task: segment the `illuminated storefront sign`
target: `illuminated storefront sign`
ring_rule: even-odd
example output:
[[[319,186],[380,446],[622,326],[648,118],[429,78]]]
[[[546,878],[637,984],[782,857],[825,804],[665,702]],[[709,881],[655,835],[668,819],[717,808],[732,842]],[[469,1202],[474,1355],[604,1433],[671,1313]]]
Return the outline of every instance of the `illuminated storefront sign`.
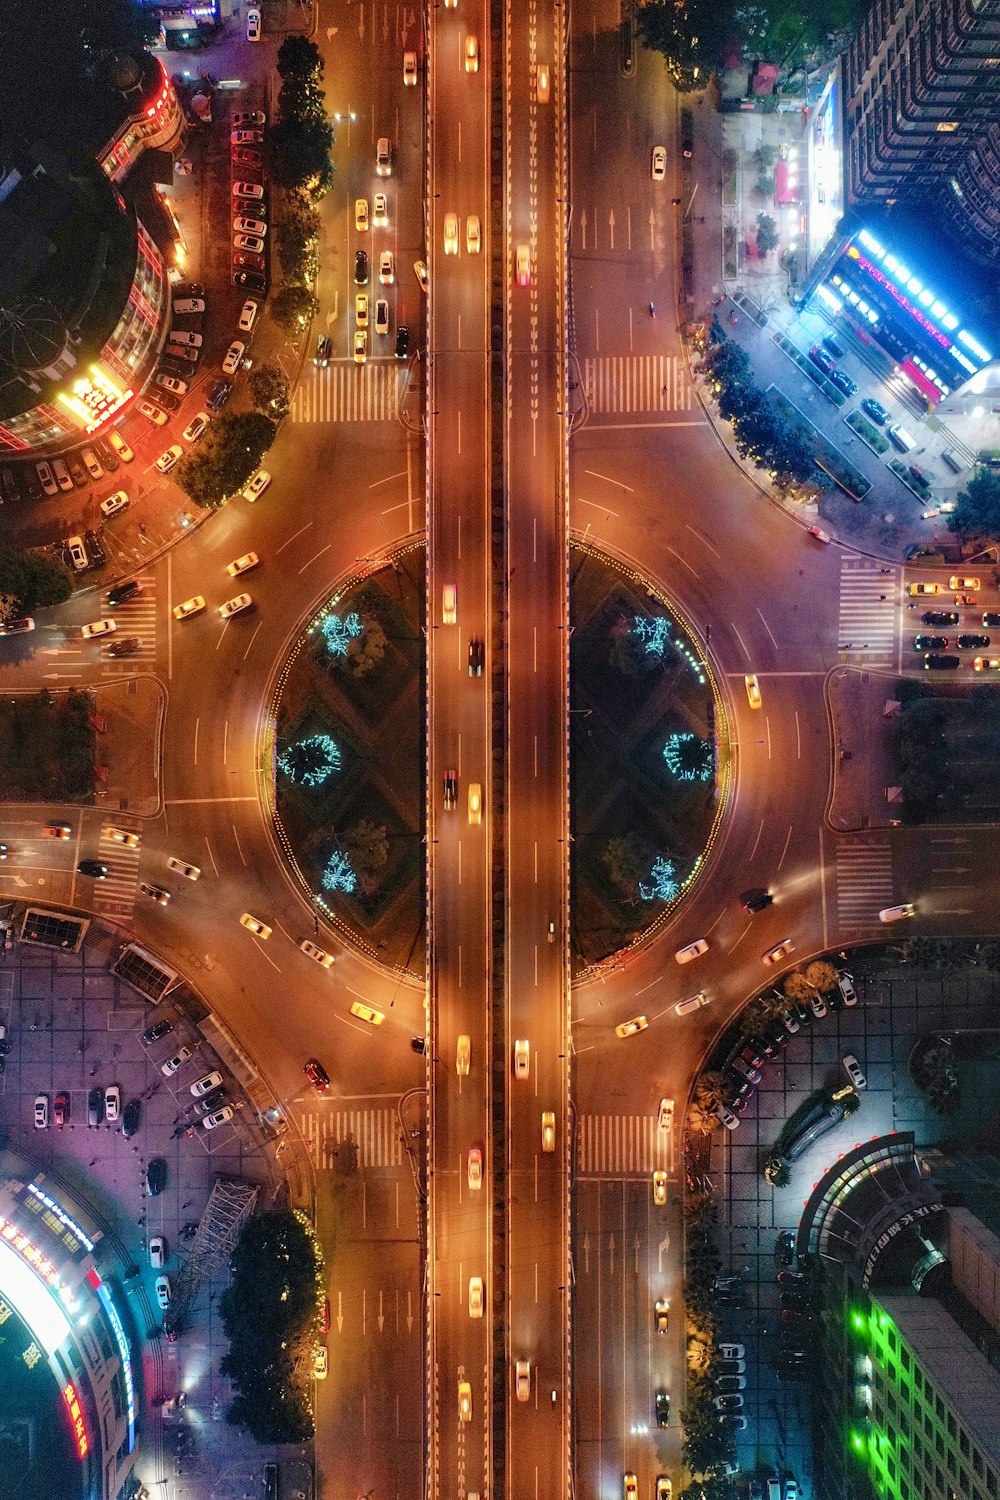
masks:
[[[49,1195],[44,1192],[34,1183],[27,1183],[26,1190],[41,1206],[55,1217],[61,1225],[70,1230],[73,1237],[89,1252],[94,1252],[95,1243],[81,1226]]]
[[[135,395],[131,388],[122,388],[103,370],[97,365],[90,365],[89,376],[81,376],[74,381],[69,392],[60,392],[57,398],[58,403],[75,417],[88,434],[109,420]]]
[[[72,1383],[67,1383],[62,1390],[62,1396],[68,1412],[78,1455],[81,1460],[87,1455],[90,1446],[79,1398]]]
[[[28,1240],[6,1221],[0,1220],[0,1282],[7,1300],[40,1342],[48,1355],[54,1354],[70,1335],[70,1322],[56,1298],[63,1289],[56,1272]],[[42,1267],[47,1267],[50,1274],[46,1275]],[[33,1264],[29,1252],[35,1257]]]
[[[88,1283],[96,1293],[111,1325],[119,1351],[123,1377],[125,1382],[129,1429],[129,1451],[133,1451],[135,1443],[136,1404],[134,1383],[128,1343],[120,1317],[105,1285],[96,1270],[91,1270],[87,1276]]]

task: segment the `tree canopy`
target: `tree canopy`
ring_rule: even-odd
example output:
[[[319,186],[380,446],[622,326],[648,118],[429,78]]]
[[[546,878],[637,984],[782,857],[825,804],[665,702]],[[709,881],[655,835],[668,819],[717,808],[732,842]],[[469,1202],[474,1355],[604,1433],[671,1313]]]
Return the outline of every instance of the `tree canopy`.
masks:
[[[240,413],[225,412],[212,423],[201,445],[180,459],[175,472],[177,481],[194,502],[205,508],[215,509],[240,490],[259,467],[264,454],[274,441],[276,426],[274,420],[258,411]]]
[[[70,597],[72,590],[70,574],[61,561],[54,556],[0,545],[0,618],[7,620],[23,615],[30,615],[38,608],[62,603]]]
[[[221,1363],[221,1373],[231,1380],[237,1393],[226,1415],[229,1423],[246,1426],[259,1443],[302,1442],[312,1438],[314,1425],[310,1396],[313,1356],[319,1331],[323,1266],[320,1248],[307,1218],[302,1213],[280,1210],[264,1213],[250,1220],[242,1231],[231,1260],[232,1281],[220,1299],[220,1314],[230,1346]]]
[[[1000,472],[985,467],[977,471],[957,497],[957,509],[948,515],[948,524],[951,530],[959,534],[965,543],[979,548],[1000,541]]]

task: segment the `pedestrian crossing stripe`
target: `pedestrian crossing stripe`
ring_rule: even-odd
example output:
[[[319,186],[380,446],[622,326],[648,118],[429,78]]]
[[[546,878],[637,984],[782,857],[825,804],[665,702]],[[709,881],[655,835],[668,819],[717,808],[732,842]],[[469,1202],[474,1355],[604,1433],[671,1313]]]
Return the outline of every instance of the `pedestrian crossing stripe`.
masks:
[[[591,412],[626,413],[691,410],[693,393],[685,362],[678,356],[649,355],[645,356],[609,356],[584,360],[584,388]]]
[[[404,1153],[400,1123],[395,1110],[391,1108],[330,1111],[304,1113],[301,1124],[302,1135],[307,1142],[317,1170],[348,1167],[355,1152],[358,1169],[396,1168],[403,1165]]]
[[[577,1137],[577,1169],[580,1175],[646,1176],[656,1170],[667,1170],[669,1165],[671,1132],[660,1128],[656,1117],[651,1115],[631,1116],[585,1115],[579,1118]]]
[[[886,842],[850,842],[840,841],[836,851],[837,911],[841,928],[866,928],[878,926],[880,910],[893,903],[892,859],[891,846]]]
[[[897,614],[896,603],[896,587],[893,578],[885,576],[880,568],[871,562],[852,558],[843,558],[841,564],[838,627],[838,647],[843,651],[891,654],[895,646]]]
[[[294,422],[332,422],[396,421],[398,413],[399,397],[405,387],[407,370],[394,361],[369,361],[361,366],[350,362],[332,363],[326,367],[315,367],[297,387],[291,406],[290,419]]]

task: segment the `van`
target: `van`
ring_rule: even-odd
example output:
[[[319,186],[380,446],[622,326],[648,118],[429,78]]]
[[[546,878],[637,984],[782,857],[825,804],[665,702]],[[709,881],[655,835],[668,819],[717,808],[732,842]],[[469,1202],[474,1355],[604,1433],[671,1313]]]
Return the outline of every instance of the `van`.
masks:
[[[779,1479],[775,1478],[767,1478],[767,1500],[782,1500],[781,1493],[781,1483]]]
[[[886,429],[886,434],[895,447],[903,452],[912,451],[916,446],[916,440],[900,424],[890,424]]]
[[[941,461],[955,474],[961,473],[968,465],[961,460],[954,450],[949,448],[944,450],[941,455]]]
[[[388,137],[380,137],[377,142],[376,159],[376,170],[378,176],[387,176],[391,174],[391,152]]]

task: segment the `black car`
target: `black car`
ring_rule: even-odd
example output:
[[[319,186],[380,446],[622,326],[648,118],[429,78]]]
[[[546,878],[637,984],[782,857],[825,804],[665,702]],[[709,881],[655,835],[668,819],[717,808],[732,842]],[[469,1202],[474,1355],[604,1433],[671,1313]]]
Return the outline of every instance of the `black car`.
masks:
[[[783,1287],[779,1295],[779,1305],[781,1309],[786,1310],[807,1311],[811,1309],[812,1301],[808,1288],[791,1288]]]
[[[669,1394],[663,1391],[656,1391],[655,1396],[655,1412],[657,1425],[660,1429],[667,1427],[669,1422],[670,1401]]]
[[[193,282],[178,282],[173,289],[174,298],[195,298],[199,297],[204,298],[205,294],[205,289],[203,285]]]
[[[831,371],[830,377],[831,383],[841,391],[844,395],[849,397],[854,395],[857,390],[857,385],[846,373],[838,369]]]
[[[168,413],[172,413],[177,411],[180,403],[178,398],[169,392],[158,388],[155,394],[155,402],[150,403]]]
[[[681,155],[686,160],[690,160],[693,155],[693,116],[690,109],[682,109],[680,118],[681,136]]]
[[[316,349],[313,360],[314,366],[321,367],[328,367],[332,346],[332,342],[330,336],[325,334],[318,337]]]
[[[468,654],[468,675],[481,676],[483,670],[484,652],[483,641],[474,638],[470,640]]]
[[[29,498],[34,501],[42,500],[44,494],[38,474],[34,464],[28,464],[23,468],[21,477],[28,492]]]
[[[948,643],[948,636],[918,634],[913,641],[915,651],[934,651],[947,649]]]
[[[152,1197],[159,1195],[165,1186],[166,1178],[166,1161],[161,1158],[154,1158],[149,1161],[146,1171],[146,1188],[147,1196]]]
[[[104,1104],[104,1089],[96,1086],[89,1090],[88,1097],[88,1125],[92,1127],[98,1126],[103,1118]]]
[[[410,337],[409,328],[405,325],[400,325],[397,330],[395,345],[395,354],[397,358],[403,359],[408,357]]]
[[[265,293],[267,289],[267,280],[265,275],[254,271],[240,271],[234,270],[232,274],[232,285],[258,292]],[[260,212],[260,204],[255,201],[252,206],[255,212]]]
[[[368,260],[367,253],[363,250],[359,249],[356,253],[355,260],[355,271],[354,278],[355,284],[360,286],[367,285],[369,273],[368,268]]]
[[[88,482],[88,478],[82,464],[75,454],[68,454],[63,458],[75,484],[79,487],[84,487]]]
[[[752,913],[757,913],[767,908],[773,901],[773,896],[764,888],[750,888],[741,893],[739,898],[741,906],[746,910]]]
[[[127,1102],[122,1112],[122,1135],[127,1139],[134,1135],[138,1129],[141,1115],[141,1102],[138,1098]]]
[[[983,634],[969,633],[958,635],[956,643],[958,647],[964,649],[972,649],[985,648],[990,645],[990,636]]]
[[[808,357],[814,365],[829,377],[833,374],[835,367],[833,360],[819,345],[815,345],[810,348]]]
[[[782,1049],[779,1040],[768,1037],[756,1037],[751,1039],[749,1045],[757,1052],[769,1059],[776,1057]]]
[[[172,1024],[169,1020],[163,1019],[153,1024],[142,1032],[141,1037],[143,1044],[150,1045],[172,1032],[173,1028]]]
[[[959,668],[961,664],[960,657],[953,655],[930,653],[925,656],[923,664],[925,670],[951,670]]]
[[[21,498],[15,475],[14,470],[7,466],[3,466],[0,470],[0,487],[2,487],[4,501],[12,502]]]
[[[77,873],[96,879],[106,879],[108,872],[108,867],[96,859],[84,859],[77,864]]]
[[[95,439],[93,445],[100,461],[108,472],[115,472],[119,466],[119,460],[110,444],[101,439]]]
[[[821,340],[823,347],[836,357],[843,357],[846,351],[833,334],[827,334]]]
[[[889,420],[889,413],[876,399],[869,397],[862,400],[861,408],[877,425],[882,426]]]
[[[217,413],[225,404],[229,397],[232,388],[230,382],[224,379],[217,379],[213,385],[207,403],[210,410]]]
[[[1000,628],[1000,613],[988,611],[982,615],[982,623],[984,627],[989,627]]]
[[[195,1102],[195,1108],[198,1114],[205,1115],[213,1112],[224,1105],[227,1101],[227,1094],[224,1087],[219,1087]]]
[[[795,1233],[785,1229],[777,1235],[774,1248],[774,1257],[776,1262],[783,1267],[790,1266],[794,1258],[795,1250]]]
[[[112,608],[138,597],[142,591],[142,586],[138,580],[133,579],[114,586],[108,593],[108,605]]]
[[[953,626],[959,624],[959,615],[957,611],[949,610],[928,610],[923,613],[922,619],[925,624],[936,626]]]
[[[106,557],[98,535],[94,530],[87,530],[84,535],[85,550],[86,550],[92,567],[98,568],[104,566]]]
[[[789,1269],[782,1269],[776,1273],[776,1280],[779,1285],[787,1287],[807,1289],[811,1280],[808,1272]]]
[[[453,770],[447,770],[444,775],[443,788],[444,811],[454,810],[457,805],[457,773]]]
[[[140,638],[119,638],[111,643],[108,649],[109,656],[115,658],[126,657],[137,653],[141,645]]]

